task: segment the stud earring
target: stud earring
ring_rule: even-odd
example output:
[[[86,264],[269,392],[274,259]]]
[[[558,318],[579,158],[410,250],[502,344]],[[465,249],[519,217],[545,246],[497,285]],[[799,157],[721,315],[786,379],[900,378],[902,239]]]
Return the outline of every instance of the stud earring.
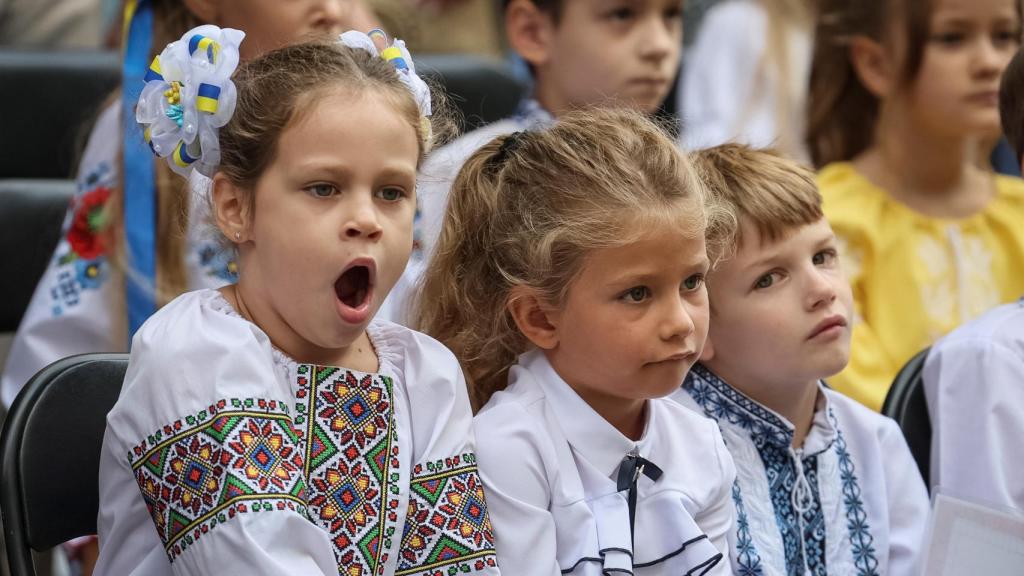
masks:
[[[234,231],[234,237],[236,241],[240,241],[241,237],[241,236],[240,232],[236,231],[235,233]]]

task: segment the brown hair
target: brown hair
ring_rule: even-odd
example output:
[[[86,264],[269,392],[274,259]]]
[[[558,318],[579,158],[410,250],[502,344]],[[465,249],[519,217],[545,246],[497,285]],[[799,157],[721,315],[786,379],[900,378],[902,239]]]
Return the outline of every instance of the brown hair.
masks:
[[[879,112],[879,100],[861,83],[850,57],[850,42],[854,37],[863,36],[884,44],[891,53],[903,54],[900,66],[902,79],[907,85],[914,81],[919,71],[929,33],[930,0],[819,0],[810,83],[807,140],[814,166],[821,167],[832,162],[849,160],[862,152],[871,145]],[[903,46],[894,44],[901,39]],[[901,34],[895,26],[902,26]]]
[[[1024,154],[1024,50],[1018,50],[1004,71],[1000,86],[999,103],[1001,122],[1003,130],[1010,144],[1015,151],[1018,159]]]
[[[437,137],[447,133],[449,124],[443,100],[437,90],[433,91],[433,114],[429,122],[421,116],[419,106],[390,63],[362,49],[353,49],[337,43],[314,41],[284,47],[270,52],[240,65],[233,78],[239,92],[234,115],[220,131],[221,160],[219,170],[234,184],[249,191],[248,208],[253,209],[255,183],[275,157],[277,142],[282,132],[324,95],[341,90],[357,93],[367,91],[383,96],[407,121],[417,133],[420,163]]]
[[[495,391],[505,388],[508,369],[530,345],[506,310],[517,286],[531,287],[550,305],[561,306],[589,251],[635,242],[653,223],[668,222],[693,235],[703,234],[707,223],[702,188],[685,157],[661,128],[639,113],[626,110],[572,111],[547,130],[500,136],[479,149],[467,161],[454,181],[439,242],[428,266],[417,304],[417,326],[452,349],[464,368],[474,407],[481,408]]]
[[[757,230],[761,240],[775,241],[782,238],[793,228],[814,223],[823,218],[822,199],[817,188],[813,172],[775,150],[758,150],[742,144],[725,144],[693,153],[692,160],[696,171],[704,183],[712,200],[733,214],[737,221],[748,220]],[[712,240],[719,244],[737,246],[743,242],[739,225],[731,229],[714,230],[723,236]]]

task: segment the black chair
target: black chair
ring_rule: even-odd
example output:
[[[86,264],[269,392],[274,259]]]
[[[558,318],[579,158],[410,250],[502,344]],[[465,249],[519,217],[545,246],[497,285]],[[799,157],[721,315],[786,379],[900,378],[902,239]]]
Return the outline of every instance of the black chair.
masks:
[[[3,132],[6,145],[0,159],[0,178],[40,178],[59,179],[72,177],[73,165],[104,100],[117,88],[120,76],[119,56],[113,51],[88,51],[66,52],[9,50],[0,50],[0,110],[4,111]]]
[[[506,117],[512,114],[525,94],[526,88],[504,65],[478,56],[455,54],[428,54],[415,56],[417,72],[445,89],[451,104],[461,112],[462,130],[470,130]]]
[[[68,180],[0,180],[0,277],[5,279],[0,285],[0,332],[14,332],[17,327],[41,276],[44,272],[59,238],[64,217],[75,190],[75,182]]]
[[[8,561],[12,576],[33,576],[35,572],[30,551],[43,551],[76,537],[96,533],[99,461],[107,414],[118,398],[128,363],[128,354],[85,354],[59,360],[40,371],[25,386],[10,409],[0,437],[0,505]]]
[[[920,351],[907,362],[896,376],[883,404],[882,414],[891,417],[899,424],[924,480],[928,485],[930,468],[930,454],[932,431],[923,382],[923,368],[931,347]]]

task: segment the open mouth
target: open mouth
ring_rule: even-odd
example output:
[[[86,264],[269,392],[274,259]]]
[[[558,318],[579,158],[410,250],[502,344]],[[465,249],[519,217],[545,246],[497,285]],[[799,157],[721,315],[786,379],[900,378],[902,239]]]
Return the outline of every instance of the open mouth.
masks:
[[[371,286],[371,279],[370,270],[367,266],[359,265],[350,268],[343,273],[335,283],[335,291],[339,300],[348,307],[353,308],[359,308],[367,302]]]
[[[362,258],[351,263],[335,281],[334,288],[337,299],[338,311],[343,321],[353,324],[361,324],[369,319],[375,281],[375,263],[372,259]]]

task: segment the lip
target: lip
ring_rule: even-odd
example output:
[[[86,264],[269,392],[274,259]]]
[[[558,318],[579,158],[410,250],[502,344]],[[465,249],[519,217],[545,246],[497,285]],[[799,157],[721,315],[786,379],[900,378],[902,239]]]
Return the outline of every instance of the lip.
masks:
[[[367,294],[359,306],[353,307],[346,304],[335,294],[335,301],[339,317],[346,323],[358,325],[369,320],[371,307],[373,301],[376,272],[376,263],[373,258],[361,257],[351,261],[344,267],[336,278],[335,282],[350,269],[361,266],[368,268]]]
[[[991,106],[993,107],[998,106],[999,100],[999,94],[997,90],[986,90],[982,91],[976,92],[968,96],[967,100],[973,103],[986,106]]]
[[[661,77],[642,77],[630,80],[630,84],[642,87],[655,88],[660,88],[665,86],[669,83],[669,79]]]
[[[657,364],[675,362],[689,361],[695,359],[698,353],[694,351],[685,351],[683,352],[677,353],[661,359],[650,362],[652,364]]]
[[[833,315],[818,323],[808,336],[808,340],[823,336],[828,336],[837,334],[848,325],[846,318],[841,315]]]

